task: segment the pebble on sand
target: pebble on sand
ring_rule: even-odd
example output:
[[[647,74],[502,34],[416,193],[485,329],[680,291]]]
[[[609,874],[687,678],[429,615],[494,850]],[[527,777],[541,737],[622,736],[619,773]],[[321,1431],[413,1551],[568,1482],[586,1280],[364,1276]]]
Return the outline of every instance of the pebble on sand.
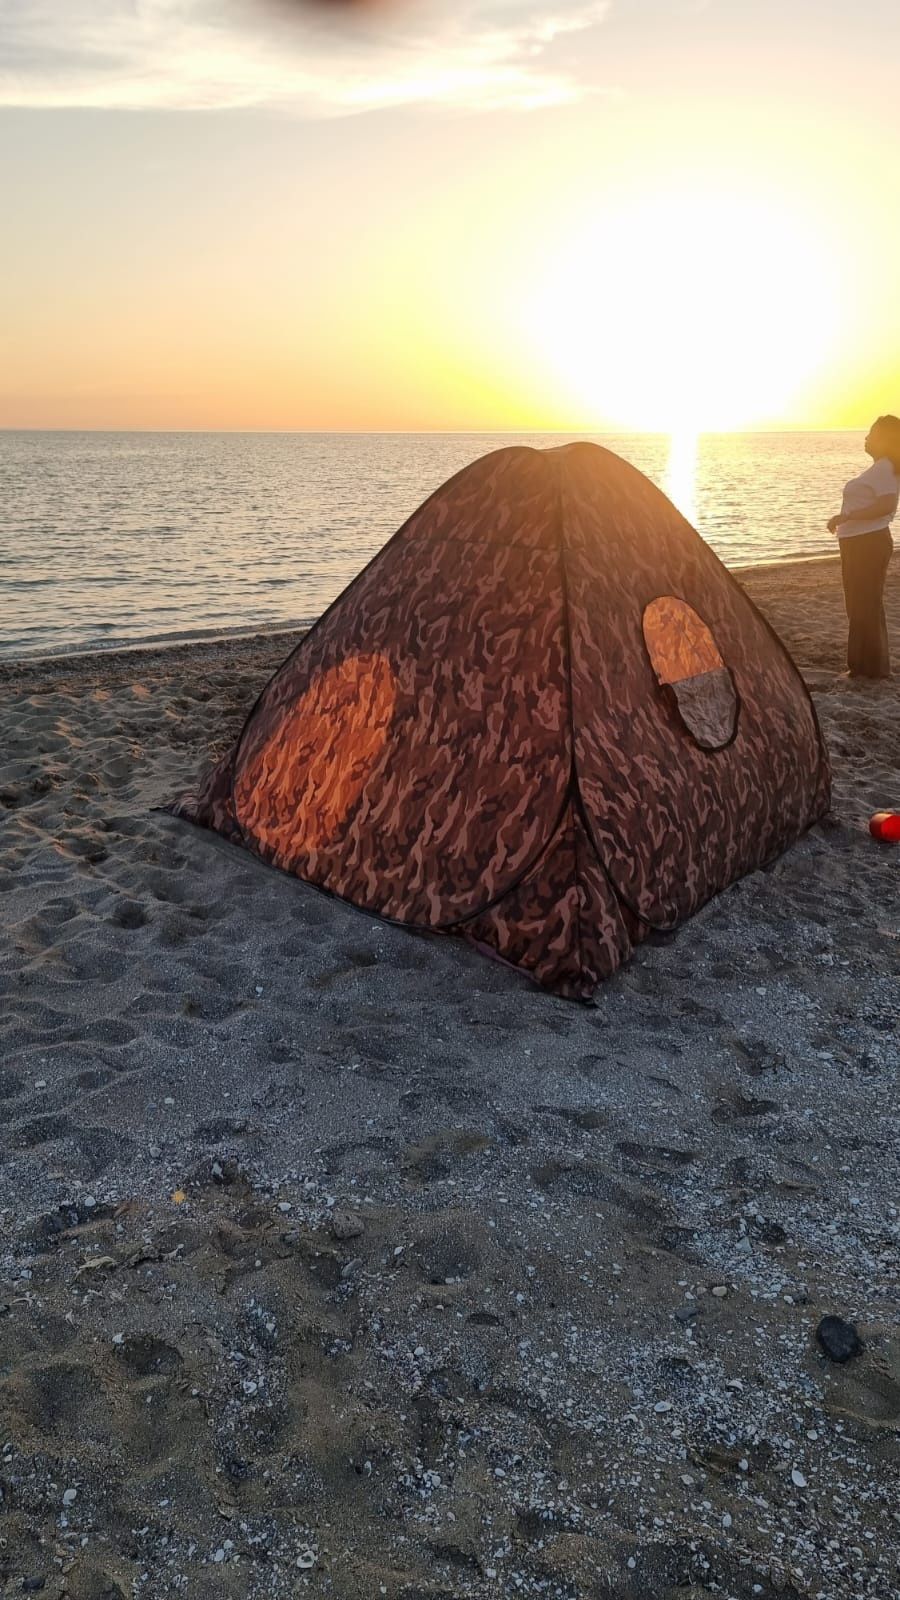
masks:
[[[855,1326],[835,1315],[827,1315],[821,1319],[816,1331],[816,1338],[824,1353],[833,1361],[839,1364],[843,1364],[861,1353],[864,1347]]]

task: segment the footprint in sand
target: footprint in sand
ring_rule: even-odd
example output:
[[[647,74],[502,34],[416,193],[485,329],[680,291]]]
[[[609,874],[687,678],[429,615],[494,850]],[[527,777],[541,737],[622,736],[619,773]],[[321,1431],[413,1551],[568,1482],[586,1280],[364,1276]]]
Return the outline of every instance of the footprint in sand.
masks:
[[[608,1113],[592,1107],[572,1107],[538,1104],[531,1107],[533,1113],[543,1117],[560,1119],[571,1124],[582,1131],[596,1131],[608,1127],[610,1119]]]
[[[728,1049],[735,1059],[740,1068],[753,1077],[759,1077],[768,1072],[776,1073],[787,1068],[787,1059],[782,1051],[763,1040],[753,1038],[743,1039],[734,1037],[728,1041]]]
[[[370,1028],[351,1028],[336,1028],[328,1039],[326,1049],[328,1054],[334,1054],[341,1059],[358,1059],[368,1063],[394,1065],[403,1059],[408,1036],[405,1031]]]
[[[103,1385],[98,1375],[85,1364],[63,1360],[28,1369],[19,1367],[2,1387],[4,1413],[11,1417],[18,1417],[22,1431],[33,1431],[50,1440],[61,1436],[73,1440],[106,1441],[110,1435],[110,1422]]]
[[[43,1145],[66,1141],[71,1152],[67,1164],[73,1172],[85,1177],[97,1177],[118,1159],[126,1160],[134,1142],[120,1132],[114,1133],[104,1127],[80,1127],[74,1125],[70,1116],[47,1114],[29,1120],[11,1131],[10,1143],[13,1149],[20,1150],[37,1149]]]
[[[103,1127],[71,1128],[71,1139],[75,1154],[76,1169],[84,1177],[94,1178],[99,1176],[117,1161],[127,1164],[130,1152],[134,1147],[134,1141],[118,1131],[114,1133]]]
[[[170,1375],[183,1367],[183,1357],[178,1349],[149,1333],[144,1333],[126,1337],[116,1351],[130,1378],[139,1379],[162,1375]]]
[[[87,1069],[78,1074],[75,1079],[75,1087],[83,1094],[90,1094],[106,1086],[114,1076],[113,1071],[101,1071],[94,1069]]]
[[[132,1042],[137,1036],[137,1030],[129,1024],[114,1018],[101,1018],[87,1024],[79,1036],[80,1040],[86,1043],[110,1046],[123,1046]]]
[[[418,1266],[426,1284],[441,1285],[467,1279],[478,1272],[485,1252],[484,1241],[479,1238],[480,1226],[472,1216],[465,1214],[454,1215],[445,1213],[439,1221],[425,1223],[412,1252],[413,1258]]]
[[[695,1150],[655,1145],[646,1145],[633,1141],[617,1141],[616,1148],[627,1160],[640,1166],[647,1166],[658,1172],[664,1172],[691,1164],[698,1159],[700,1152]]]
[[[120,788],[134,777],[134,760],[129,756],[124,754],[110,758],[103,770],[103,777],[110,788]]]
[[[111,924],[124,929],[136,929],[146,925],[148,918],[145,908],[135,900],[119,899],[107,919]]]
[[[36,1148],[44,1144],[68,1138],[72,1126],[68,1117],[49,1114],[30,1119],[13,1131],[11,1142],[15,1149],[29,1149]]]
[[[333,907],[321,896],[317,896],[311,891],[305,893],[300,889],[290,908],[291,920],[301,923],[305,927],[326,927],[332,922],[334,914]]]
[[[191,887],[184,881],[184,874],[179,870],[168,871],[156,869],[143,873],[143,885],[158,901],[180,906],[191,897]],[[179,867],[183,864],[177,863]]]
[[[825,1408],[833,1415],[852,1420],[869,1430],[891,1432],[900,1431],[900,1343],[894,1342],[874,1351],[870,1345],[861,1359],[856,1360],[839,1370],[829,1368]]]
[[[657,1226],[669,1220],[667,1203],[653,1194],[644,1185],[618,1182],[599,1163],[591,1161],[569,1162],[551,1159],[531,1169],[531,1178],[538,1188],[558,1198],[573,1195],[603,1202],[644,1224]]]
[[[45,922],[54,927],[58,927],[79,916],[83,911],[83,905],[69,896],[58,896],[49,900],[44,908],[43,915]]]
[[[100,1570],[90,1562],[76,1559],[74,1566],[66,1572],[66,1595],[69,1600],[125,1600],[126,1590],[107,1573]]]
[[[487,1135],[477,1130],[444,1130],[405,1148],[400,1156],[400,1164],[405,1173],[416,1183],[428,1183],[446,1177],[470,1157],[477,1156],[490,1148],[490,1140]]]
[[[781,1104],[775,1100],[744,1095],[738,1091],[724,1088],[716,1104],[710,1115],[713,1122],[720,1124],[740,1123],[748,1119],[755,1119],[772,1114],[781,1110]]]

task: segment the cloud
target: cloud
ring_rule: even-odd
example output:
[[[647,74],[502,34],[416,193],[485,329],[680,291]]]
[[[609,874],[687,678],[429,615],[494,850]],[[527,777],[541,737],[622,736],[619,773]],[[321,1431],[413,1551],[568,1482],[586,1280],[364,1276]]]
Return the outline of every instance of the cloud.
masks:
[[[490,0],[408,0],[401,6],[333,9],[265,0],[0,0],[0,107],[208,110],[265,106],[308,117],[332,116],[406,105],[433,105],[474,109],[527,109],[570,102],[590,89],[571,61],[554,60],[558,40],[594,29],[607,13],[610,0],[555,0]]]

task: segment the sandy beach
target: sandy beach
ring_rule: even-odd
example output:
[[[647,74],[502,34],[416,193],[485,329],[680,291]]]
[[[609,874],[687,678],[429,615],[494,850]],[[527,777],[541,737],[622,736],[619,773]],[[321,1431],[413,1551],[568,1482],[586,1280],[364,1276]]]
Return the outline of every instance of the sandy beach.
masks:
[[[845,625],[836,560],[746,569],[741,580],[791,648],[813,691],[835,770],[834,813],[772,868],[743,880],[676,934],[657,937],[585,1007],[552,998],[453,939],[412,935],[334,902],[158,810],[232,740],[257,692],[296,639],[286,634],[0,667],[0,1112],[0,1593],[75,1600],[276,1600],[310,1594],[349,1600],[538,1596],[562,1600],[888,1600],[900,1591],[900,894],[900,850],[871,840],[865,822],[879,808],[900,809],[899,686],[842,680]],[[829,1313],[854,1323],[864,1348],[844,1364],[827,1358],[814,1335]],[[900,670],[900,566],[888,583],[895,668]]]

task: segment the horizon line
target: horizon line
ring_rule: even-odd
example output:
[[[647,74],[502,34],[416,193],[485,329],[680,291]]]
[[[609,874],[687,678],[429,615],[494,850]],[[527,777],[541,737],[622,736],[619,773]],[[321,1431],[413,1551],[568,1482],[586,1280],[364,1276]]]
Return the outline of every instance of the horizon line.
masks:
[[[689,433],[693,437],[720,437],[752,434],[761,436],[790,433],[850,433],[865,429],[870,424],[863,422],[841,426],[822,427],[804,423],[765,428],[689,429],[644,429],[613,425],[585,428],[572,427],[418,428],[310,428],[270,427],[255,428],[197,427],[72,427],[0,425],[0,434],[20,433],[205,435],[220,434],[243,436],[282,435],[322,437],[376,437],[534,435],[550,436],[580,434],[591,436],[616,435],[671,438],[675,435]]]

